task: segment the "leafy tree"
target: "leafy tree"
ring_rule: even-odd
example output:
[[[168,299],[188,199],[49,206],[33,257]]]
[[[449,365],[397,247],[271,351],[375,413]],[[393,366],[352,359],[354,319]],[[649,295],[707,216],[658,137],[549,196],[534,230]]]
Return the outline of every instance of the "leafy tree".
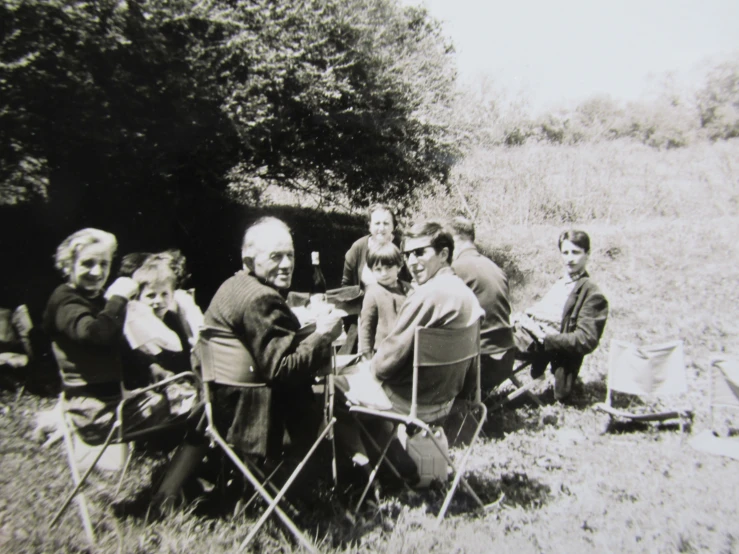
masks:
[[[0,9],[0,177],[4,202],[49,198],[50,217],[76,218],[75,214],[98,213],[100,218],[142,213],[163,214],[185,204],[194,210],[207,197],[221,199],[228,186],[236,196],[256,201],[267,183],[325,196],[343,195],[355,203],[399,196],[435,178],[445,178],[454,154],[454,145],[445,128],[442,113],[451,100],[454,76],[449,52],[437,26],[422,9],[402,9],[392,0],[251,0],[236,2],[225,0],[1,0]]]

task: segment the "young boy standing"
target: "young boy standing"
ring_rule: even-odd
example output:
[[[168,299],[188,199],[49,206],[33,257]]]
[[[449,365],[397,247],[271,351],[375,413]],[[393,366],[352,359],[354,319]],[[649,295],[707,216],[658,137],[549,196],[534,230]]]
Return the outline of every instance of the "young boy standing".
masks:
[[[410,284],[399,279],[398,274],[403,264],[401,252],[393,243],[387,243],[377,248],[370,248],[367,255],[367,267],[370,268],[376,280],[376,284],[369,285],[366,290],[360,317],[359,340],[359,351],[366,360],[371,358],[377,346],[387,335],[393,327],[399,310],[411,290]]]

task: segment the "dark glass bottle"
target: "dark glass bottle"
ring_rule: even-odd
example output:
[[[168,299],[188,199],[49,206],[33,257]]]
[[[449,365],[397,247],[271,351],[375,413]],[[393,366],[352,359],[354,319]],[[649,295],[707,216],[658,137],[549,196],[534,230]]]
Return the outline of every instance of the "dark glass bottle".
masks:
[[[319,252],[312,252],[311,254],[313,269],[311,285],[309,292],[312,298],[318,295],[317,301],[325,301],[327,289],[326,281],[320,266],[320,261]]]

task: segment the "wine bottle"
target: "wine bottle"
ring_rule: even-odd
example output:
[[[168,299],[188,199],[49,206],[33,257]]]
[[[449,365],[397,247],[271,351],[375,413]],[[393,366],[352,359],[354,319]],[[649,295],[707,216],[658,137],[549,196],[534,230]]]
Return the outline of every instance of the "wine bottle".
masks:
[[[327,288],[326,281],[320,266],[320,261],[319,252],[312,252],[311,254],[313,269],[312,280],[310,290],[311,302],[314,303],[316,302],[321,303],[325,302]]]

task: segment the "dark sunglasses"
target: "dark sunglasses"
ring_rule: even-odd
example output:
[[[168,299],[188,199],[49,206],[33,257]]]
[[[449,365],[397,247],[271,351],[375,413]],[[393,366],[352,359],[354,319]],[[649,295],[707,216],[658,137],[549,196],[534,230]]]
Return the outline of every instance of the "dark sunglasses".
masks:
[[[422,257],[427,249],[431,247],[431,245],[426,245],[428,246],[419,247],[412,250],[402,252],[404,257],[407,261],[410,257],[412,253],[417,258]]]

